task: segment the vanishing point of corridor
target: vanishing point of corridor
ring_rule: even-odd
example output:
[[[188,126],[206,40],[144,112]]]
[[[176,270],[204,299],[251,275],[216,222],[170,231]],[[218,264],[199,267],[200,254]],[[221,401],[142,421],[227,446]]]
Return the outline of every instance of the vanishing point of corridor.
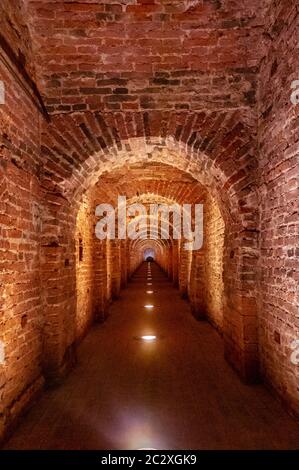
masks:
[[[143,448],[174,449],[294,449],[299,448],[299,435],[298,422],[292,419],[262,385],[245,386],[223,358],[221,336],[205,321],[197,322],[191,314],[188,302],[182,298],[157,264],[144,262],[134,274],[130,283],[119,299],[112,304],[108,320],[92,329],[78,348],[78,364],[59,389],[46,391],[22,421],[18,429],[6,445],[7,449],[135,449]]]

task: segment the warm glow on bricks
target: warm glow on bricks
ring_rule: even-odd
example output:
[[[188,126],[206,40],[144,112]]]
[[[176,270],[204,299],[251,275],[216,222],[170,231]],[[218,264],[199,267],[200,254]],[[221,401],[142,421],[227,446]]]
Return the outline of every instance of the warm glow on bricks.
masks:
[[[209,0],[65,1],[2,0],[0,7],[0,123],[1,133],[0,182],[0,438],[1,442],[43,388],[63,382],[66,373],[76,364],[77,349],[91,328],[102,328],[114,307],[133,282],[140,286],[140,295],[133,298],[126,315],[135,309],[143,322],[159,321],[159,315],[144,312],[162,308],[158,295],[172,286],[196,319],[206,320],[221,333],[225,358],[245,383],[266,382],[294,414],[299,414],[298,329],[298,187],[299,121],[298,2]],[[189,225],[181,214],[176,222],[176,207],[201,207],[203,245],[193,250],[194,239],[188,238],[196,218],[194,212]],[[115,216],[103,240],[95,236],[98,219],[96,209],[100,204],[106,207],[104,219],[112,206]],[[136,210],[134,214],[117,205],[120,195]],[[156,349],[132,344],[149,355]],[[148,209],[154,204],[160,209],[155,216]],[[128,228],[136,228],[136,237],[128,237]],[[94,431],[87,419],[83,426]],[[126,231],[119,221],[124,218]]]

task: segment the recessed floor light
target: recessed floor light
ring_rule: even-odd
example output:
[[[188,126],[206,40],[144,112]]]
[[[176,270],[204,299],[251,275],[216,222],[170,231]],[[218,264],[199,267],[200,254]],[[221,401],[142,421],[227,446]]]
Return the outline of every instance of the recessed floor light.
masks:
[[[147,304],[143,306],[148,309],[151,309],[155,306],[151,304]]]
[[[141,336],[141,339],[145,341],[150,341],[148,342],[156,340],[157,337],[154,335],[145,335]]]
[[[154,448],[139,448],[141,449],[136,449],[139,450],[158,450]]]
[[[153,342],[157,340],[159,340],[159,341],[164,339],[164,338],[163,334],[161,337],[160,335],[158,336],[152,334],[148,334],[146,335],[134,336],[133,339],[137,341],[141,341],[148,342],[148,343]]]
[[[153,291],[151,290],[146,291],[147,294],[153,294]]]
[[[149,286],[153,284],[150,282],[148,282],[147,285],[149,285]]]

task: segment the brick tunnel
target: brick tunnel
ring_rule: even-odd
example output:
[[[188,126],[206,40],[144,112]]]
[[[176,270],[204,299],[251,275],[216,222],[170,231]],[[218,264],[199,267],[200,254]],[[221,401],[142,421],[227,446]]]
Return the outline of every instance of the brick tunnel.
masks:
[[[0,7],[0,138],[0,439],[5,449],[132,449],[147,447],[174,449],[296,449],[299,444],[298,183],[298,112],[299,108],[298,1],[274,0],[202,0],[198,1],[142,0],[69,1],[57,0],[2,0]],[[175,209],[191,209],[189,229],[180,238],[175,221]],[[201,208],[200,246],[188,237],[196,223],[195,207]],[[107,221],[106,237],[99,237],[99,223],[105,214]],[[183,212],[176,221],[186,228]],[[164,208],[151,216],[151,206]],[[114,207],[114,220],[106,215]],[[130,226],[136,236],[127,236]]]

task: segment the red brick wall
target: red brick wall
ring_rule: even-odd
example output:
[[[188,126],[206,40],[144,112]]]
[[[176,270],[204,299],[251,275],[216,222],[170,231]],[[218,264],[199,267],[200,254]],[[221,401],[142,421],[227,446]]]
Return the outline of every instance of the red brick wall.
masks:
[[[206,202],[205,206],[204,221],[204,290],[206,313],[211,322],[221,331],[223,326],[223,304],[224,300],[223,267],[223,260],[224,240],[225,228],[223,219],[218,205],[213,197],[209,197]]]
[[[207,312],[206,305],[205,284],[204,261],[204,246],[199,250],[195,251],[192,255],[192,260],[190,276],[189,291],[189,297],[191,304],[191,308],[194,315],[197,319],[206,319]],[[205,244],[205,237],[204,242]]]
[[[77,299],[76,318],[76,337],[80,339],[94,320],[94,300],[93,296],[94,282],[94,249],[95,243],[94,239],[95,235],[94,230],[94,218],[93,205],[89,198],[85,197],[83,201],[78,213],[77,218],[75,240],[76,238],[76,295]]]
[[[203,203],[203,245],[201,249],[192,252],[192,260],[189,286],[188,291],[192,310],[196,318],[201,319],[208,319],[212,323],[222,332],[223,326],[224,294],[223,260],[225,228],[224,221],[218,205],[216,201],[212,196],[208,194]]]
[[[104,321],[107,315],[108,309],[109,304],[111,299],[108,298],[107,279],[107,240],[102,240],[94,239],[94,246],[93,250],[95,278],[93,294],[94,300],[94,317],[96,321],[100,322]]]
[[[1,28],[0,32],[11,47],[16,56],[27,71],[30,77],[34,79],[36,78],[35,63],[32,42],[32,38],[28,26],[29,24],[26,4],[21,0],[1,0],[0,8]]]
[[[118,298],[120,293],[121,283],[121,253],[120,251],[121,245],[119,240],[111,240],[111,298],[114,299]]]
[[[298,242],[299,238],[298,225],[298,179],[299,105],[293,105],[290,100],[292,80],[299,80],[298,29],[298,6],[295,2],[275,1],[268,23],[267,31],[268,53],[262,64],[260,78],[259,131],[259,145],[261,184],[260,196],[261,206],[261,260],[259,337],[260,341],[260,353],[263,375],[267,380],[295,410],[299,411],[299,366],[291,363],[291,342],[299,337],[298,309],[299,305],[298,290]]]
[[[57,1],[53,11],[53,1],[44,2],[29,2],[29,12],[32,19],[31,28],[35,43],[39,74],[42,80],[46,102],[51,111],[64,112],[83,110],[109,110],[190,109],[201,111],[206,108],[215,109],[226,107],[234,108],[241,104],[246,106],[254,101],[255,73],[261,55],[260,38],[264,17],[269,0],[257,0],[233,2],[228,0],[204,2],[199,2],[191,9],[184,0],[142,2],[142,1],[82,3]]]
[[[298,251],[297,208],[298,108],[290,103],[291,82],[298,78],[298,55],[295,50],[298,37],[297,4],[286,0],[272,2],[270,11],[265,14],[271,1],[200,2],[192,9],[184,2],[133,1],[96,3],[54,1],[38,2],[15,2],[4,0],[1,4],[2,32],[12,49],[20,67],[15,76],[1,68],[0,77],[6,88],[6,105],[0,105],[1,152],[0,179],[1,322],[0,339],[5,345],[5,362],[0,368],[0,436],[42,384],[42,373],[50,383],[59,381],[75,361],[75,342],[94,319],[104,320],[110,301],[142,259],[143,244],[127,246],[93,240],[93,222],[84,224],[85,210],[93,211],[92,202],[102,202],[105,190],[111,200],[125,189],[130,197],[147,191],[182,202],[201,195],[200,186],[217,196],[219,207],[207,205],[206,247],[204,253],[192,254],[157,244],[157,260],[190,299],[195,310],[208,316],[219,328],[222,324],[226,356],[245,379],[254,380],[257,376],[260,352],[263,377],[298,410],[298,367],[290,362],[291,341],[298,338]],[[117,186],[115,181],[125,176],[118,173],[114,182],[106,180],[103,192],[82,206],[83,194],[106,173],[138,164],[141,175],[148,164],[157,181],[142,180],[137,188],[133,177]],[[19,73],[29,89],[35,77],[51,116],[51,123],[46,121],[17,79]],[[85,257],[82,265],[78,261],[78,233],[82,235]],[[259,318],[259,346],[257,331],[257,314]],[[180,186],[183,173],[188,180]],[[221,278],[223,242],[223,285]]]
[[[44,323],[43,310],[41,305],[40,288],[41,284],[40,271],[41,219],[42,215],[41,196],[37,173],[39,153],[39,117],[35,107],[11,74],[0,65],[0,78],[5,84],[5,104],[0,106],[0,138],[1,142],[0,159],[0,339],[3,343],[5,353],[4,362],[0,367],[0,440],[5,430],[11,426],[21,410],[30,402],[35,394],[43,385],[41,370],[42,346],[42,335]]]
[[[188,295],[188,287],[190,283],[191,268],[192,258],[192,251],[184,249],[185,240],[183,239],[182,238],[180,245],[180,253],[178,262],[179,264],[179,288],[180,292],[183,297],[187,297]]]

